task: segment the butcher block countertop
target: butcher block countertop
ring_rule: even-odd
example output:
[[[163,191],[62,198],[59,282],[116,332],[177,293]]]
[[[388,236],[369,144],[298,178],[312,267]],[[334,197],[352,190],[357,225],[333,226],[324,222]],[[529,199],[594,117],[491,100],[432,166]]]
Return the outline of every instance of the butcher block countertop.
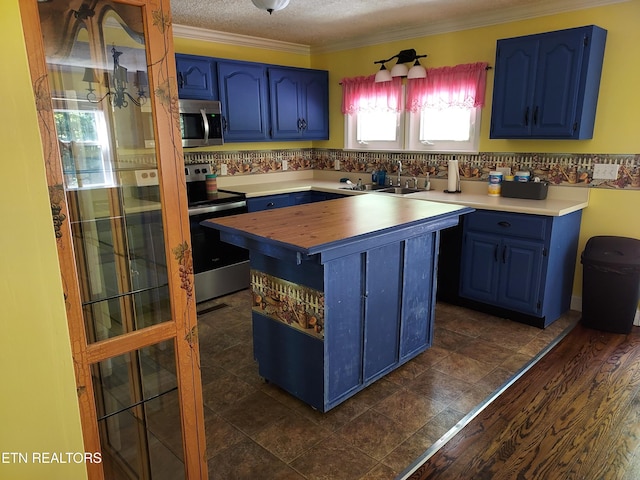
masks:
[[[349,197],[326,201],[207,220],[202,224],[230,233],[234,233],[286,247],[308,255],[312,255],[332,246],[336,246],[357,239],[365,239],[401,229],[438,221],[441,218],[449,218],[471,212],[473,210],[463,206],[425,201],[418,201],[391,195],[356,195]]]

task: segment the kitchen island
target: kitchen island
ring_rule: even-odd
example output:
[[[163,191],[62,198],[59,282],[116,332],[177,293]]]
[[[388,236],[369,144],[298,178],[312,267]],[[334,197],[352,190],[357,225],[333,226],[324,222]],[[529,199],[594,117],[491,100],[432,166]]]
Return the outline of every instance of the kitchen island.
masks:
[[[437,256],[440,230],[457,225],[460,216],[474,210],[467,207],[394,197],[374,196],[353,196],[327,201],[208,220],[202,224],[220,230],[223,241],[246,248],[250,251],[254,353],[262,378],[275,384],[322,412],[327,411],[425,350],[431,345],[435,301]]]

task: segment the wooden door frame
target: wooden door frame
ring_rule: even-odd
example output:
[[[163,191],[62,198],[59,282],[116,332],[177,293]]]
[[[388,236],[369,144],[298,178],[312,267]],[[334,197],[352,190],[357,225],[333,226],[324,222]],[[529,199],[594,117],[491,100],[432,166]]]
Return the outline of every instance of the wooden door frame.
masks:
[[[69,218],[69,207],[64,189],[62,165],[56,132],[37,0],[19,0],[19,4],[40,131],[61,276],[70,337],[85,452],[99,452],[101,448],[97,421],[91,365],[103,360],[167,340],[174,341],[186,478],[207,480],[207,470],[203,404],[197,331],[197,322],[187,203],[184,173],[184,163],[179,126],[178,98],[169,0],[104,0],[100,3],[127,4],[141,7],[145,32],[150,98],[154,110],[155,150],[157,158],[164,230],[172,320],[91,344],[87,342],[80,290]],[[87,471],[90,479],[104,479],[103,466],[97,463],[87,463]],[[78,8],[84,3],[96,4],[96,0],[68,0]]]

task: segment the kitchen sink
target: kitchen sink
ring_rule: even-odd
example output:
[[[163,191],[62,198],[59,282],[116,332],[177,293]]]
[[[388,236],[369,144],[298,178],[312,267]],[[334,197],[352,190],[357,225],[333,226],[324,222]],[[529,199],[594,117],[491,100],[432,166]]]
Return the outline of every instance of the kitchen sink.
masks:
[[[420,192],[424,190],[422,190],[414,188],[400,187],[390,187],[388,188],[377,190],[377,191],[381,193],[390,193],[403,195]]]

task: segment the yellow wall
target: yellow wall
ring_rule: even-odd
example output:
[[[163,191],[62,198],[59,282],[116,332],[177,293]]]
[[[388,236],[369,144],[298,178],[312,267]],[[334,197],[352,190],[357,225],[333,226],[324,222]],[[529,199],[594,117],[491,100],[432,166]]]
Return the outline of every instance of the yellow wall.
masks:
[[[2,148],[2,233],[0,237],[0,367],[2,383],[0,398],[0,452],[19,452],[28,454],[29,464],[3,463],[7,458],[0,457],[0,478],[16,480],[51,479],[70,480],[87,478],[84,464],[35,464],[31,462],[33,452],[82,452],[83,448],[67,326],[44,170],[41,145],[18,7],[18,0],[4,0],[0,9],[0,62],[7,66],[0,78],[0,91],[2,95],[2,114],[0,118],[0,144]]]

